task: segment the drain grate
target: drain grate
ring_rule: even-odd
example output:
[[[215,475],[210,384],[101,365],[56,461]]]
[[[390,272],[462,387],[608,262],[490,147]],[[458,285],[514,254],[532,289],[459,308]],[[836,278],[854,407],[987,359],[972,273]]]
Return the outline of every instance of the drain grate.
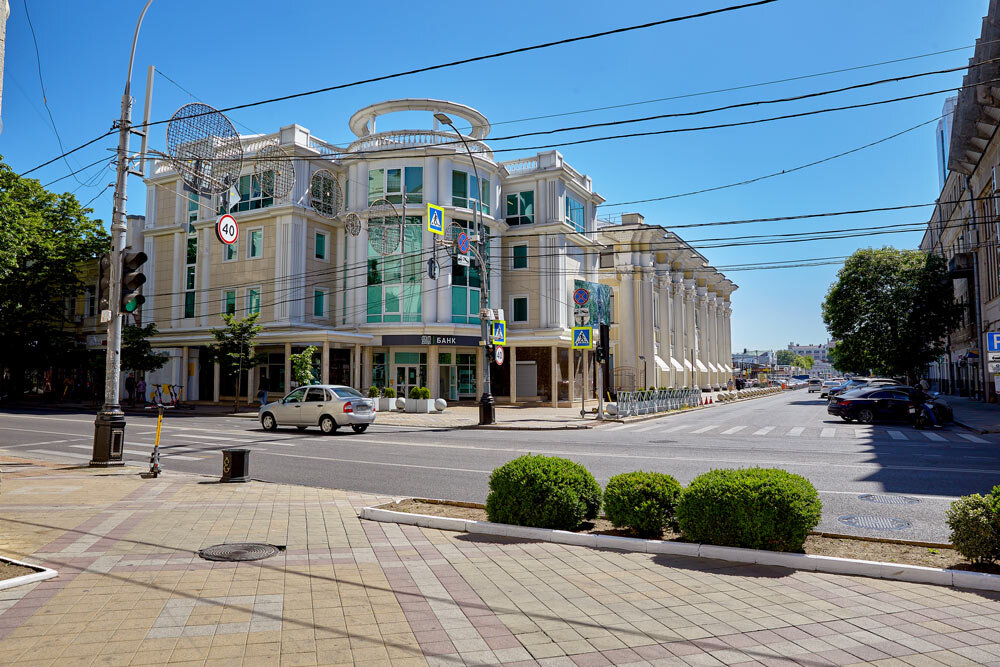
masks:
[[[272,557],[283,551],[286,547],[260,543],[229,543],[211,546],[199,551],[199,556],[205,560],[230,562],[237,561],[253,561]]]
[[[841,523],[852,527],[876,530],[903,530],[911,526],[911,522],[896,518],[873,515],[846,515],[838,518]]]
[[[921,502],[917,499],[904,496],[892,495],[868,494],[859,495],[859,499],[864,501],[881,504],[898,505],[915,504]]]

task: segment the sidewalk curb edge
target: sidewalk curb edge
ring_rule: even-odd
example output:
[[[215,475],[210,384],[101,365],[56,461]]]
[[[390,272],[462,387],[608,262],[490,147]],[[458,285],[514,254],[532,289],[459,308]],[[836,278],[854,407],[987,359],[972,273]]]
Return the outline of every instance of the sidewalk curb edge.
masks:
[[[56,570],[43,566],[22,561],[6,556],[0,555],[2,561],[36,570],[35,573],[0,581],[0,590],[4,590],[53,578],[59,575]]]
[[[758,550],[693,543],[652,540],[571,532],[394,511],[371,506],[360,509],[359,518],[368,520],[463,532],[487,534],[571,545],[613,549],[634,552],[705,558],[742,563],[775,566],[798,570],[867,577],[990,591],[1000,591],[1000,575],[816,555]]]

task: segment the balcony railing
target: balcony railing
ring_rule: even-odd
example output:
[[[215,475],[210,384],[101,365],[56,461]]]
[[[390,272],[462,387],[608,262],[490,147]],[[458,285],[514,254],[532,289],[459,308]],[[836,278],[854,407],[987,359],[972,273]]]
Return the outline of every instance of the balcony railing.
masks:
[[[347,149],[351,152],[373,152],[382,150],[412,147],[416,148],[442,144],[447,144],[457,148],[457,150],[464,152],[464,148],[454,133],[431,130],[401,130],[382,132],[362,137],[353,142]],[[489,146],[482,142],[466,137],[470,150],[479,156],[493,161],[493,154]]]

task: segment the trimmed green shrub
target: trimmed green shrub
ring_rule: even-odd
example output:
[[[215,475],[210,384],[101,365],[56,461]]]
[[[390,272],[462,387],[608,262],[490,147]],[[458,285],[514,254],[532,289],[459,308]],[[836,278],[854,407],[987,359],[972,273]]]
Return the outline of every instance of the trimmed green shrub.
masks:
[[[395,398],[396,394],[395,389],[391,387],[385,387],[382,391],[382,396],[386,398]]]
[[[524,455],[497,468],[491,473],[486,509],[489,520],[493,522],[536,527],[572,530],[578,527],[582,520],[596,518],[601,504],[601,488],[589,471],[581,465],[567,459],[537,455]]]
[[[677,503],[681,495],[682,487],[672,476],[660,473],[639,471],[616,475],[609,480],[604,493],[604,512],[608,519],[618,528],[629,528],[644,537],[659,537],[666,526],[676,530],[675,512]]]
[[[694,542],[717,545],[780,551],[801,551],[808,532],[820,522],[822,504],[814,487],[806,478],[780,469],[751,468],[713,470],[695,478],[683,492],[676,513],[678,525],[685,538]]]
[[[380,394],[380,391],[378,387],[374,385],[369,387],[368,394],[368,398],[378,398]]]
[[[419,397],[417,398],[424,399],[431,399],[431,394],[429,388],[425,387],[419,387]]]
[[[951,531],[950,540],[960,554],[973,563],[993,563],[1000,559],[1000,486],[995,486],[991,493],[984,496],[977,494],[962,497],[952,503],[947,513],[947,524]]]
[[[413,399],[420,399],[421,397],[420,387],[415,386],[410,389],[408,394],[408,398]]]

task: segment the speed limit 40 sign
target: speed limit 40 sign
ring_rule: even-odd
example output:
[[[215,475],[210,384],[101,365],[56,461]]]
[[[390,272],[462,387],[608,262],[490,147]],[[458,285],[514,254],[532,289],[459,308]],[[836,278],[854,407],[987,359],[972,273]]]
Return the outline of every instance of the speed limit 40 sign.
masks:
[[[216,227],[216,234],[218,239],[224,244],[231,245],[237,241],[239,234],[239,227],[235,218],[229,214],[224,214],[218,219]]]

